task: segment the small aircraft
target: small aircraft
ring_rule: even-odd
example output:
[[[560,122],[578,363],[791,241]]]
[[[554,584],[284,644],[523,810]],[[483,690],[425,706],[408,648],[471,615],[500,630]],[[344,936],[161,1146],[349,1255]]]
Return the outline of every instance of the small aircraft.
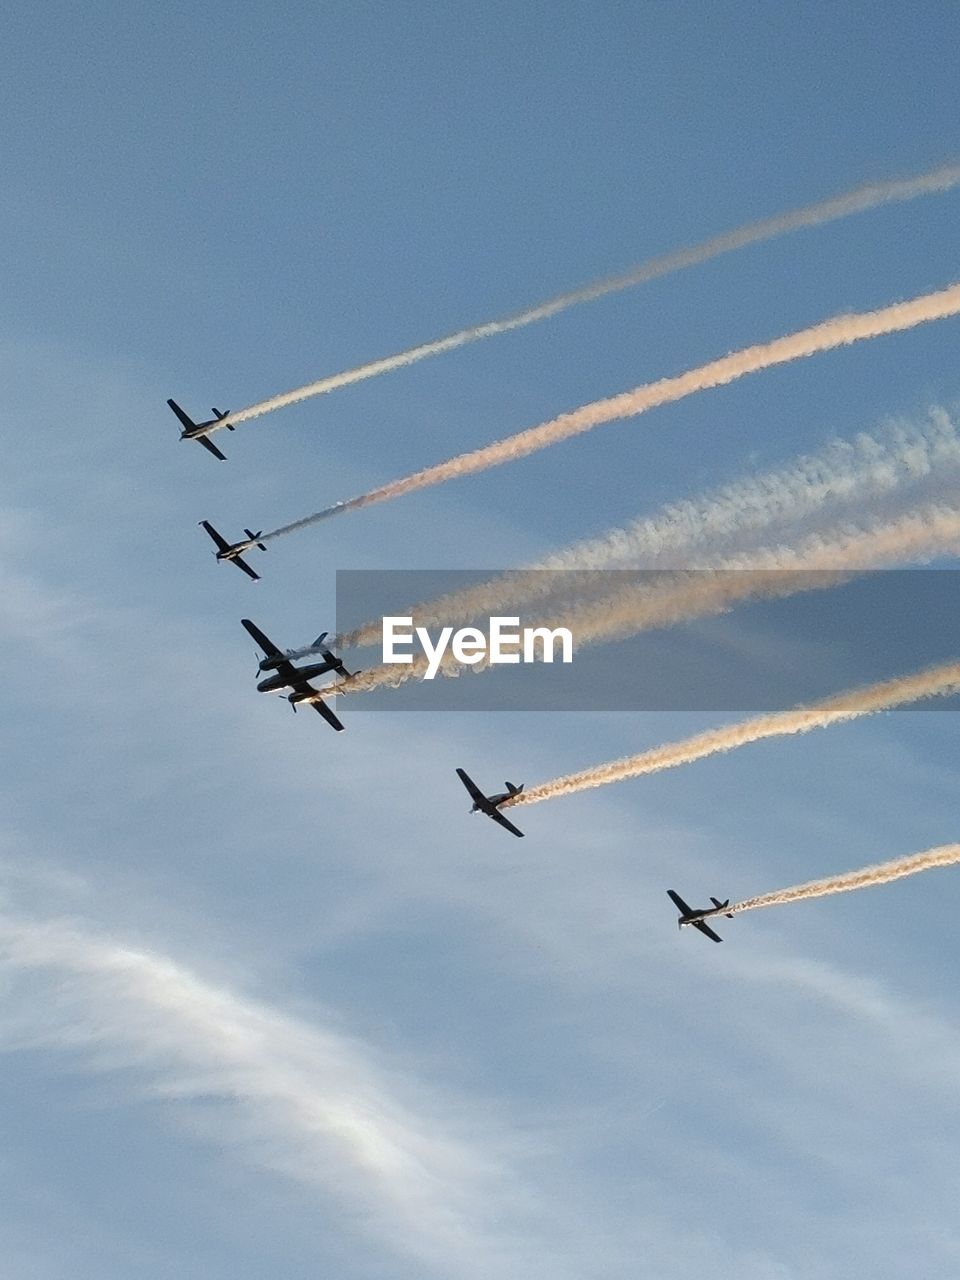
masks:
[[[287,697],[295,713],[299,704],[310,703],[336,731],[343,731],[344,726],[330,708],[326,706],[324,699],[334,695],[338,690],[338,684],[318,690],[309,683],[310,679],[334,670],[343,676],[350,676],[340,659],[331,653],[325,653],[325,662],[302,668],[294,667],[288,658],[249,619],[241,619],[242,625],[267,656],[276,660],[277,674],[257,684],[258,692],[275,692],[288,687],[292,690]]]
[[[218,547],[216,557],[218,561],[232,561],[253,580],[259,580],[260,576],[241,559],[242,554],[256,547],[265,551],[267,546],[257,540],[262,536],[262,531],[255,533],[248,529],[243,530],[247,535],[247,541],[229,544],[207,520],[199,522]]]
[[[302,680],[310,680],[334,671],[343,678],[348,679],[357,674],[349,672],[342,660],[332,653],[329,649],[321,648],[324,661],[299,668],[294,667],[288,656],[276,654],[272,655],[271,664],[277,673],[258,683],[257,689],[261,692],[276,692],[288,686],[292,687],[290,676],[295,675]],[[242,623],[251,635],[253,633],[253,624]],[[324,633],[317,640],[312,647],[321,647]]]
[[[733,914],[725,909],[729,907],[729,899],[722,902],[711,896],[712,908],[700,909],[692,909],[674,890],[670,889],[666,892],[680,912],[678,923],[678,928],[688,925],[692,925],[714,941],[719,943],[723,940],[705,923],[706,918],[724,913],[728,918],[733,919]]]
[[[167,403],[180,421],[183,427],[180,439],[196,440],[211,453],[220,460],[226,460],[225,456],[210,440],[208,434],[211,429],[228,416],[228,412],[212,409],[214,417],[210,420],[196,424],[180,407],[174,400],[168,398]],[[229,422],[225,424],[228,430],[234,430],[234,425]]]
[[[523,833],[500,812],[500,806],[522,792],[524,783],[517,786],[506,780],[507,792],[486,796],[463,769],[458,767],[456,773],[472,798],[474,802],[470,812],[482,812],[516,836],[523,837]]]

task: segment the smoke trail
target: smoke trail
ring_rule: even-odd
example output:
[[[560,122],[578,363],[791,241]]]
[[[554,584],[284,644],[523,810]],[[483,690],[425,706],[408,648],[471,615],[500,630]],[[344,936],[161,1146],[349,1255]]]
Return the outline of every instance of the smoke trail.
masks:
[[[851,441],[835,440],[817,454],[803,455],[784,467],[736,481],[699,499],[688,499],[668,505],[658,516],[640,519],[547,557],[538,568],[551,571],[588,570],[619,568],[694,568],[715,565],[718,548],[772,526],[792,526],[828,507],[874,500],[917,484],[935,473],[942,480],[945,472],[960,465],[960,439],[949,413],[937,405],[928,410],[929,426],[897,422],[887,427],[880,436],[859,432]],[[675,557],[692,551],[704,557],[702,564],[679,563]]]
[[[932,848],[924,852],[903,857],[843,874],[809,882],[745,900],[724,909],[724,913],[735,914],[805,899],[847,892],[882,884],[934,868],[949,866],[960,862],[960,844],[955,843]]]
[[[847,692],[784,712],[764,715],[739,723],[703,732],[681,741],[662,745],[634,755],[577,772],[527,790],[503,805],[527,805],[688,764],[715,754],[727,752],[764,739],[803,733],[928,698],[960,693],[960,662],[952,662]]]
[[[635,416],[703,390],[727,384],[754,372],[856,342],[912,328],[920,324],[960,313],[960,283],[941,290],[870,312],[841,315],[773,341],[745,348],[674,377],[665,378],[589,404],[504,439],[421,470],[262,535],[260,540],[266,543],[337,515],[403,496],[408,493],[514,461],[609,422]]]
[[[715,616],[746,600],[785,598],[803,591],[823,589],[842,584],[864,570],[960,551],[960,508],[933,505],[888,522],[876,522],[864,529],[845,527],[804,539],[797,547],[764,548],[748,556],[728,559],[720,568],[675,573],[651,586],[646,582],[629,586],[607,597],[525,625],[570,628],[576,649],[701,617]],[[355,693],[399,686],[426,673],[427,658],[416,656],[410,665],[383,664],[360,673],[343,692]],[[459,663],[448,649],[439,664],[439,674],[452,677],[489,668],[487,656],[474,664]]]
[[[247,421],[281,408],[368,379],[463,346],[483,338],[511,331],[550,317],[580,303],[589,302],[703,262],[729,252],[799,229],[816,226],[886,204],[910,200],[922,195],[949,191],[960,182],[960,165],[950,164],[914,177],[867,184],[845,194],[796,210],[765,219],[710,239],[698,245],[653,258],[627,272],[560,295],[508,317],[465,328],[447,336],[312,382],[227,415],[219,426]]]
[[[701,497],[670,504],[656,514],[573,545],[528,567],[396,612],[413,617],[414,625],[432,626],[466,623],[533,603],[555,593],[596,585],[596,571],[611,568],[698,567],[676,563],[681,555],[715,550],[736,539],[776,525],[792,525],[826,508],[888,495],[960,465],[960,441],[947,411],[934,406],[926,429],[898,423],[879,436],[861,433],[851,441],[836,440],[818,454],[801,456],[788,466],[726,485]],[[378,617],[334,638],[334,648],[354,648],[380,643],[382,622]],[[318,651],[309,645],[292,656],[305,659]]]
[[[805,538],[797,548],[779,547],[725,560],[722,567],[706,571],[689,571],[657,591],[645,586],[631,587],[575,610],[549,625],[566,625],[572,629],[577,646],[632,635],[640,630],[723,612],[733,604],[750,599],[772,599],[841,584],[861,570],[919,559],[957,549],[960,542],[960,508],[933,506],[889,522],[873,524],[866,529],[847,529]]]

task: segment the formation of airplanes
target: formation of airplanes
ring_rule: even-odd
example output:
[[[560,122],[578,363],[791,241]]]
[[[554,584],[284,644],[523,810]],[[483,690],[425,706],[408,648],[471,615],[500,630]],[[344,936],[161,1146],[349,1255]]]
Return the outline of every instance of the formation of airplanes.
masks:
[[[241,624],[264,654],[258,663],[258,674],[266,676],[256,686],[258,692],[273,693],[289,690],[286,696],[295,713],[299,705],[311,705],[335,731],[341,732],[345,727],[327,703],[359,673],[347,670],[342,660],[324,645],[328,632],[321,633],[310,648],[321,653],[322,661],[298,667],[293,664],[294,650],[281,651],[250,619],[243,618]],[[463,769],[458,767],[455,772],[472,799],[471,813],[480,812],[518,838],[525,835],[501,810],[523,792],[523,785],[505,781],[506,791],[486,795]],[[221,562],[232,562],[252,580],[257,581],[261,578],[241,557],[254,549],[267,550],[260,532],[244,529],[246,540],[230,543],[206,519],[200,523],[216,546],[215,558]],[[732,919],[728,899],[722,902],[711,896],[712,907],[699,909],[690,907],[672,888],[666,892],[679,912],[678,927],[691,926],[717,943],[721,938],[705,921],[720,914]],[[229,413],[213,408],[213,419],[195,423],[172,398],[166,402],[182,424],[181,439],[197,441],[219,460],[226,460],[225,455],[210,441],[209,434],[221,424],[232,431],[234,425],[223,421]],[[338,677],[334,683],[317,688],[310,682],[332,672]]]

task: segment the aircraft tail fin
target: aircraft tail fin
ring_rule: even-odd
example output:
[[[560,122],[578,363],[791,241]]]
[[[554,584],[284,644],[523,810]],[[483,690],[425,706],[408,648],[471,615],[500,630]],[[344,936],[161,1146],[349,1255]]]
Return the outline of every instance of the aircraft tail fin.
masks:
[[[216,420],[222,420],[228,416],[229,411],[219,411],[216,407],[212,407],[212,411]],[[235,429],[233,423],[227,423],[226,425],[227,429],[232,431]]]
[[[311,646],[313,648],[320,648],[323,644],[329,632],[325,631],[320,633]]]
[[[248,538],[255,543],[260,550],[265,551],[267,546],[257,540],[262,536],[262,530],[255,533],[248,529],[243,529]]]
[[[729,899],[721,902],[711,895],[711,901],[717,909],[721,910],[729,906]],[[732,913],[726,912],[726,916],[729,920],[734,918]]]
[[[324,646],[322,642],[327,633],[325,632],[315,641],[312,647],[318,648],[326,661],[332,664],[333,668],[342,679],[350,679],[361,673],[359,671],[351,672],[347,669],[343,661],[336,656],[330,649]]]
[[[504,781],[510,795],[516,795],[522,792],[525,784],[521,784],[517,785],[507,780]]]

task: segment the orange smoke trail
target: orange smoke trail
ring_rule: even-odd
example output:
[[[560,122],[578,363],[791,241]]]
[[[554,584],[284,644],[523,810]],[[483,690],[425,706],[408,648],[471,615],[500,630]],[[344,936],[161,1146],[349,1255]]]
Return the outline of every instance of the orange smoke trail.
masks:
[[[589,302],[795,230],[820,225],[886,204],[910,200],[923,195],[949,191],[960,182],[960,165],[949,164],[915,177],[870,183],[852,191],[794,211],[770,217],[720,235],[697,245],[654,258],[623,274],[588,284],[505,318],[464,328],[455,333],[323,378],[228,414],[218,426],[241,423],[312,397],[372,378],[491,336],[511,331],[551,317],[575,305]]]
[[[393,499],[415,491],[514,461],[610,422],[632,417],[707,389],[724,385],[752,373],[866,339],[909,329],[920,324],[960,314],[960,283],[945,289],[870,312],[841,315],[801,331],[727,355],[679,375],[659,380],[609,398],[591,403],[499,441],[426,468],[261,535],[260,541],[266,542],[297,531],[337,515]]]
[[[859,870],[808,882],[744,900],[724,909],[725,913],[736,914],[767,907],[786,904],[795,901],[853,891],[886,883],[935,868],[949,866],[960,862],[960,844],[954,843],[932,848],[926,851],[866,867]]]
[[[678,742],[665,744],[637,754],[595,766],[528,789],[507,804],[527,805],[686,765],[716,754],[728,752],[761,740],[804,733],[924,699],[960,693],[960,662],[951,662],[840,694],[783,712],[759,716],[746,721],[703,732]]]

